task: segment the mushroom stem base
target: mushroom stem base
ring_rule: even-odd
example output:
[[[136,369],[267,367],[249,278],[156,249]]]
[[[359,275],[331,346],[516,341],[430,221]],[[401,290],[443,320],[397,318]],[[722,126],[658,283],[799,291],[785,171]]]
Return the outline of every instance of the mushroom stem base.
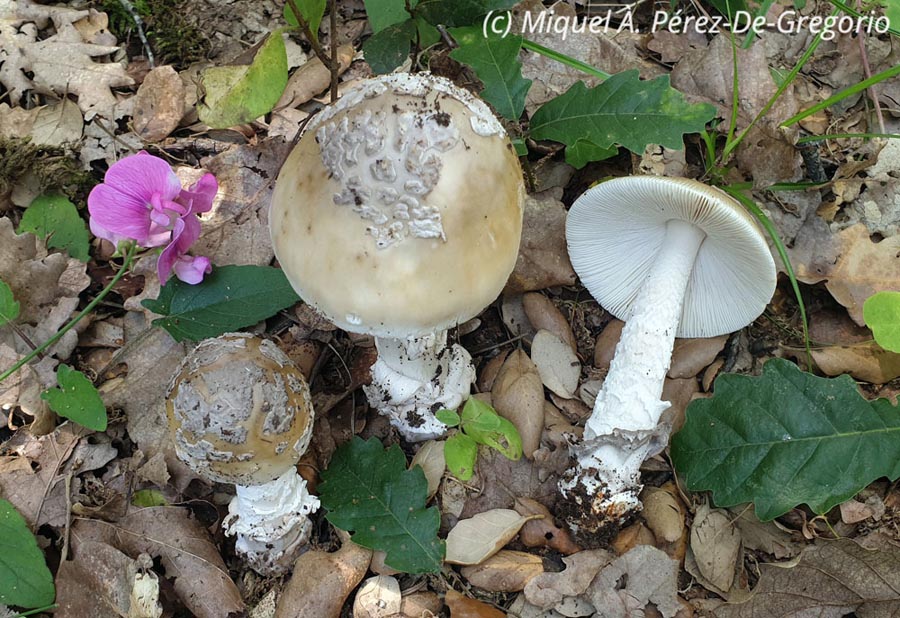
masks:
[[[308,540],[312,525],[307,516],[319,508],[319,500],[308,492],[305,481],[293,467],[276,480],[262,485],[245,487],[236,486],[236,495],[229,505],[229,514],[222,523],[227,536],[236,535],[236,552],[244,558],[252,569],[263,575],[273,575],[283,573],[291,568]]]
[[[407,441],[413,442],[437,438],[445,434],[447,427],[434,416],[434,412],[442,408],[457,409],[468,396],[475,378],[475,370],[471,363],[471,356],[459,344],[446,348],[446,330],[426,337],[414,337],[406,339],[375,338],[379,356],[372,368],[372,384],[363,388],[371,406],[390,419],[391,423]]]

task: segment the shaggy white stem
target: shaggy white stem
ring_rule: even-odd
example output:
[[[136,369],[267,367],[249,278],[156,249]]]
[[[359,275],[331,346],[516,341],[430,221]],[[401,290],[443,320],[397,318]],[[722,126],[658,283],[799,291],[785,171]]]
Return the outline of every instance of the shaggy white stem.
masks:
[[[442,408],[455,409],[468,397],[475,378],[475,371],[469,353],[459,345],[446,347],[447,331],[442,331],[433,335],[406,339],[376,338],[378,359],[372,368],[372,384],[364,388],[370,404],[382,414],[387,416],[407,441],[419,441],[437,438],[445,434],[447,427],[435,418],[434,412]]]
[[[670,366],[675,336],[681,319],[684,296],[696,256],[706,234],[699,228],[679,219],[667,222],[666,235],[649,275],[633,304],[606,378],[585,427],[584,440],[575,450],[578,466],[575,478],[561,486],[565,493],[581,481],[589,495],[603,494],[604,498],[592,508],[605,512],[623,512],[639,508],[639,467],[646,458],[662,450],[667,442],[667,428],[658,428],[660,416],[671,404],[660,400],[666,374]]]
[[[236,485],[236,495],[229,505],[229,514],[222,523],[228,536],[237,535],[236,550],[238,554],[244,556],[251,568],[264,575],[283,573],[291,568],[308,540],[312,525],[307,516],[319,508],[319,500],[308,492],[305,481],[293,467],[276,480],[262,485],[242,487]]]

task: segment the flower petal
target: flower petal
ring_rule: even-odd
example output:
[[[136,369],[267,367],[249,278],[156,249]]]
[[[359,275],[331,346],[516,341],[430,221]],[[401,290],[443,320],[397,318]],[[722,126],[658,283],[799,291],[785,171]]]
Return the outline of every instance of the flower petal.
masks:
[[[193,285],[202,282],[205,274],[210,274],[212,267],[209,258],[201,256],[185,256],[180,257],[178,261],[174,264],[174,271],[177,278],[186,283]]]
[[[201,230],[201,224],[195,215],[189,214],[176,220],[173,228],[171,240],[159,257],[157,264],[157,269],[160,282],[164,283],[169,277],[173,268],[190,247],[199,237]]]
[[[114,188],[125,194],[148,204],[153,193],[159,193],[163,198],[171,200],[178,196],[182,189],[181,183],[167,162],[162,159],[142,151],[134,155],[123,158],[112,165],[107,172],[104,179],[104,184]]]
[[[92,228],[96,225],[98,229],[104,229],[121,237],[132,239],[143,245],[147,238],[150,225],[149,211],[144,201],[140,199],[121,192],[106,184],[101,184],[94,187],[88,197],[88,208],[91,218]]]
[[[218,191],[218,184],[214,175],[208,172],[187,190],[182,190],[177,200],[186,206],[190,212],[201,213],[209,211],[212,207],[213,201]]]

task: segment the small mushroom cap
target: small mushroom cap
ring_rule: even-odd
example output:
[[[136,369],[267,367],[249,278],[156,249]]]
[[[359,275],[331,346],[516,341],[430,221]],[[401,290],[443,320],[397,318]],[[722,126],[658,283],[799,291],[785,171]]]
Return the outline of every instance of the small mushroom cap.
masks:
[[[172,381],[167,394],[167,413],[177,455],[190,468],[208,480],[245,486],[260,485],[276,479],[293,467],[307,448],[312,434],[313,414],[309,389],[303,376],[286,355],[271,342],[245,333],[232,333],[203,341],[183,360]]]
[[[395,74],[364,81],[315,117],[284,165],[276,182],[269,224],[275,252],[286,275],[299,295],[346,331],[401,338],[441,331],[476,315],[498,296],[516,262],[522,225],[524,186],[517,156],[503,128],[485,104],[447,80],[427,74]]]
[[[698,253],[685,295],[678,337],[711,337],[740,330],[761,314],[774,293],[776,278],[775,264],[763,234],[752,218],[739,203],[722,191],[690,179],[649,176],[631,176],[606,181],[588,190],[575,201],[567,216],[566,234],[570,259],[583,284],[597,301],[617,318],[627,321],[633,301],[653,265],[666,233],[666,221],[679,218],[702,228],[706,234]]]

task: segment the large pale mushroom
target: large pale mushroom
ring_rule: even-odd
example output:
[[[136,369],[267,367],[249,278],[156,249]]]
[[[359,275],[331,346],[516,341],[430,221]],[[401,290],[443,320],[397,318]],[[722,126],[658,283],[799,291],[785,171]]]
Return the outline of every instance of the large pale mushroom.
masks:
[[[608,534],[640,509],[640,464],[667,444],[669,427],[660,424],[660,417],[670,404],[660,400],[676,337],[711,337],[739,330],[760,316],[775,290],[776,268],[763,234],[742,206],[722,191],[692,180],[637,175],[604,182],[580,195],[569,211],[565,230],[571,262],[585,287],[607,311],[626,322],[608,373],[585,427],[583,442],[572,449],[577,461],[576,469],[559,484],[566,499],[567,520],[584,536]]]
[[[445,79],[427,74],[394,74],[363,81],[315,117],[282,168],[275,187],[269,222],[276,256],[298,295],[344,330],[374,335],[379,355],[366,393],[371,405],[387,416],[408,441],[438,438],[447,428],[433,416],[436,409],[457,407],[468,397],[475,373],[468,352],[459,345],[446,346],[448,329],[477,315],[498,296],[516,262],[522,223],[524,189],[519,162],[504,129],[484,103]]]
[[[236,550],[254,570],[264,574],[277,574],[290,568],[308,540],[312,525],[307,516],[319,508],[319,500],[308,492],[305,480],[297,473],[295,465],[308,446],[312,435],[313,415],[310,393],[303,376],[286,355],[271,342],[244,333],[232,333],[203,341],[187,355],[174,376],[167,397],[167,413],[176,453],[181,460],[200,476],[212,482],[233,483],[236,487],[236,496],[229,505],[229,514],[223,523],[227,535],[236,535]]]

